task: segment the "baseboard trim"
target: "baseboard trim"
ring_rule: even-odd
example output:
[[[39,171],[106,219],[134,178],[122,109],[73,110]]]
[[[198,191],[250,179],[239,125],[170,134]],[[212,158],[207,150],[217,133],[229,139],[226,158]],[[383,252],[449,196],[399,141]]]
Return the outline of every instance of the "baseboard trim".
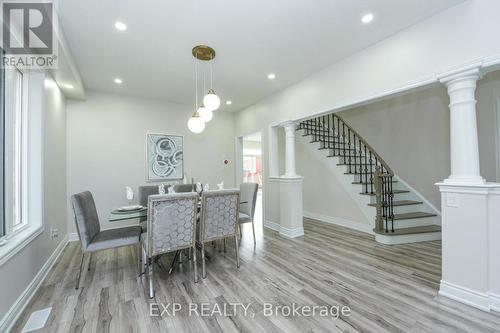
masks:
[[[280,231],[280,224],[269,220],[264,220],[264,227],[278,232]]]
[[[289,238],[293,238],[300,237],[304,235],[304,231],[303,227],[289,228],[281,226],[280,225],[279,234],[282,236]]]
[[[490,299],[487,293],[482,293],[463,287],[441,280],[439,294],[446,297],[479,309],[485,311],[490,312],[491,308],[490,303]]]
[[[341,218],[328,216],[307,211],[303,212],[304,217],[310,219],[325,223],[332,224],[348,228],[370,234],[374,234],[373,231],[373,226],[366,224],[362,223]]]
[[[496,312],[500,312],[500,295],[499,295],[492,293],[488,293],[489,301],[491,310]]]
[[[31,282],[15,302],[0,322],[0,332],[9,332],[13,327],[20,316],[33,297],[50,270],[61,254],[68,243],[68,234],[58,245],[54,251]]]
[[[75,232],[71,233],[68,233],[68,242],[72,242],[79,241],[79,237],[77,233]]]

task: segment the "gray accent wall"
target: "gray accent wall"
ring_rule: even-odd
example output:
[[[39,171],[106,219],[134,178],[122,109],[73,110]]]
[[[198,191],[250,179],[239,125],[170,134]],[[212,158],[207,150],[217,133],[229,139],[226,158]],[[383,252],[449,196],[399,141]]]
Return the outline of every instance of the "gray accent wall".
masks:
[[[445,87],[441,85],[344,111],[339,113],[385,160],[395,172],[399,176],[440,210],[440,193],[435,183],[443,180],[449,176],[450,168],[450,147],[449,98]],[[476,94],[477,104],[477,115],[481,174],[487,181],[496,182],[496,145],[495,141],[496,133],[496,101],[500,94],[500,71],[489,74],[479,82]]]
[[[193,176],[196,181],[207,183],[213,188],[223,180],[226,188],[234,186],[235,164],[234,114],[222,111],[215,111],[214,118],[206,126],[205,131],[199,134],[192,134],[187,127],[187,122],[193,111],[193,107],[156,100],[90,91],[86,91],[86,101],[69,101],[67,124],[68,128],[67,149],[68,181],[68,195],[88,190],[93,193],[102,229],[108,229],[135,223],[138,221],[120,222],[108,222],[109,214],[112,209],[128,204],[125,195],[125,187],[130,186],[134,189],[137,203],[137,187],[146,183],[145,141],[146,133],[158,133],[184,136],[184,170],[189,181]],[[68,228],[70,233],[76,231],[72,212],[66,199],[68,214]],[[227,166],[222,163],[224,159],[231,161]]]

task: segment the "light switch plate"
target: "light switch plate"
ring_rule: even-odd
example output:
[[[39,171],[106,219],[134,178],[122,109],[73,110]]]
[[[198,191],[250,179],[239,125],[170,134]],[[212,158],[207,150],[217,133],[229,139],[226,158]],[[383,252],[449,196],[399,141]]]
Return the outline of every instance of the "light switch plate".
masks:
[[[457,193],[447,193],[447,198],[446,203],[448,207],[459,207],[459,198]]]

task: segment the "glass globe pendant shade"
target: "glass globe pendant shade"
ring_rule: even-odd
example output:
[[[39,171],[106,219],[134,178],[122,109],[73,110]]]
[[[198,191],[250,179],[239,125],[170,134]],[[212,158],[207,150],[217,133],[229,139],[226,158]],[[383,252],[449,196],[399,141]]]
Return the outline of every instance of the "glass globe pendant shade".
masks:
[[[204,96],[203,103],[205,107],[209,110],[214,111],[218,109],[220,105],[220,98],[218,97],[213,89],[210,89],[206,95]]]
[[[196,111],[190,119],[189,119],[187,124],[190,131],[194,133],[201,133],[205,128],[205,123],[197,112]]]
[[[205,123],[207,123],[211,121],[213,117],[213,111],[208,109],[202,104],[202,105],[197,111],[200,116]]]

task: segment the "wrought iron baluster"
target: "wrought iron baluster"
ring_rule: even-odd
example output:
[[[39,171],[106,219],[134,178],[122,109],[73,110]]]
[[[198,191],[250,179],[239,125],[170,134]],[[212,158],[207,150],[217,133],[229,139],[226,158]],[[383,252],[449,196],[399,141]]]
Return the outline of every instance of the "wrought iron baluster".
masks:
[[[364,147],[364,167],[365,175],[366,189],[365,193],[368,193],[368,187],[370,183],[368,177],[368,171],[367,154],[367,149],[365,144]]]
[[[345,129],[345,125],[342,121],[342,129],[343,147],[343,163],[346,164],[347,164],[346,153],[346,146]]]

